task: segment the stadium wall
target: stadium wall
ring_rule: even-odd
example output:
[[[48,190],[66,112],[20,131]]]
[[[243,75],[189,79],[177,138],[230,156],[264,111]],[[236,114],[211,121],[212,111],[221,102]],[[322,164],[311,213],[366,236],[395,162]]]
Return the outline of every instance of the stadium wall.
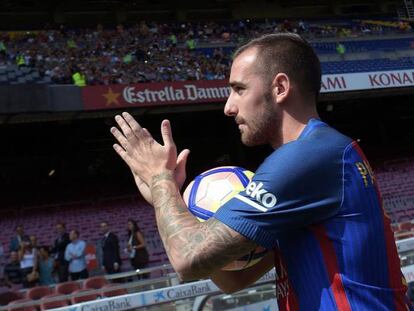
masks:
[[[128,85],[111,85],[87,86],[82,88],[72,85],[8,85],[0,86],[0,114],[8,114],[30,112],[76,112],[128,108],[132,108],[196,104],[200,106],[205,104],[224,103],[230,94],[230,88],[226,80],[215,80],[211,81],[191,81],[156,83],[143,83]],[[335,94],[342,97],[347,93],[372,91],[388,89],[390,91],[395,90],[411,91],[414,86],[414,70],[393,70],[389,71],[322,75],[321,92],[323,96]]]

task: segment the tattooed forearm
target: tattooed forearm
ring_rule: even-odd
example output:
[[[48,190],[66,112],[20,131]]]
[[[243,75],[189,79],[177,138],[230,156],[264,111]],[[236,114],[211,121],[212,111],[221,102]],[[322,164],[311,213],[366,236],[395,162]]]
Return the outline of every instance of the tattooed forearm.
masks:
[[[199,222],[194,216],[190,214],[181,196],[171,173],[163,173],[153,178],[151,186],[154,207],[156,212],[157,225],[165,248],[172,264],[184,266],[180,272],[182,277],[186,279],[193,278],[203,278],[209,276],[210,273],[245,254],[249,253],[255,246],[254,242],[248,240],[227,226],[213,218],[203,223]]]

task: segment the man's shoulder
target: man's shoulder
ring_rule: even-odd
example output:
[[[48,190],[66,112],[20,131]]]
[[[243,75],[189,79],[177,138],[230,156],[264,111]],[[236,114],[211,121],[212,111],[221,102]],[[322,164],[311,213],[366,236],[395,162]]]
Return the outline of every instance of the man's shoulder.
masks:
[[[294,164],[299,163],[302,165],[318,165],[322,163],[334,163],[336,159],[341,159],[344,152],[348,145],[352,144],[352,139],[346,136],[334,129],[326,125],[327,126],[321,126],[314,130],[305,137],[296,140],[283,145],[271,153],[266,159],[263,164],[266,166],[270,166],[274,167],[280,165]]]

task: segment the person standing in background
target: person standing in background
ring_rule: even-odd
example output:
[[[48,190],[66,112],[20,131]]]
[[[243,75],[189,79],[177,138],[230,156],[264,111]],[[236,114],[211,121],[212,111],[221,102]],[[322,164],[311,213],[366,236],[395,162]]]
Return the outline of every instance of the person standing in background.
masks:
[[[65,223],[58,223],[56,226],[56,231],[58,235],[54,242],[54,246],[51,252],[54,256],[56,264],[56,268],[59,282],[64,282],[68,281],[68,263],[65,259],[65,251],[67,246],[70,242],[69,235],[66,231]]]
[[[34,249],[38,250],[38,244],[37,237],[34,235],[30,235],[29,238],[31,245]]]
[[[337,42],[336,45],[336,49],[337,53],[340,57],[343,62],[345,59],[346,48],[344,44],[340,42]]]
[[[50,254],[49,247],[45,246],[41,246],[40,248],[39,246],[39,275],[40,285],[51,285],[56,283],[55,279],[54,279],[53,275],[55,271],[55,261],[50,256]]]
[[[34,248],[29,239],[25,238],[22,242],[18,254],[18,258],[19,258],[23,281],[23,285],[26,289],[34,286],[38,280],[37,263],[37,259],[38,253],[36,248]]]
[[[0,243],[0,278],[3,278],[3,267],[5,264],[5,255],[4,248],[1,242]]]
[[[121,261],[119,250],[119,244],[117,236],[109,230],[108,222],[105,221],[101,223],[101,230],[103,234],[102,245],[102,268],[107,272],[105,273],[111,274],[119,272]]]
[[[69,235],[71,242],[66,248],[65,253],[65,258],[69,263],[69,271],[72,281],[75,280],[84,279],[89,276],[88,272],[86,268],[86,264],[85,251],[86,245],[85,241],[79,239],[79,232],[76,230],[72,230]]]
[[[24,233],[24,229],[22,225],[18,225],[15,229],[16,235],[10,239],[9,250],[10,252],[15,251],[19,251],[23,239],[28,238]]]
[[[18,254],[15,250],[10,253],[10,261],[9,263],[5,265],[3,274],[4,280],[6,286],[12,289],[17,289],[17,287],[21,286],[22,282],[22,272],[20,267],[20,263],[18,258]]]
[[[148,266],[149,259],[149,255],[147,250],[143,233],[140,230],[136,222],[132,219],[128,219],[127,225],[128,229],[127,231],[128,233],[127,252],[129,256],[131,264],[134,269],[142,269]],[[149,278],[149,273],[138,275],[139,278]]]

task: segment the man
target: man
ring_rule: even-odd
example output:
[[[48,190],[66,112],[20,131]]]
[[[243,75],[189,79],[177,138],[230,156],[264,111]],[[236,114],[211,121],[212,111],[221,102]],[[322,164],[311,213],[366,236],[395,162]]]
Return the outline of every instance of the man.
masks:
[[[406,286],[399,267],[399,261],[389,220],[385,215],[373,175],[368,163],[357,144],[319,120],[316,107],[321,81],[320,63],[315,53],[308,43],[295,34],[271,34],[254,40],[236,51],[230,74],[231,93],[224,108],[225,114],[234,118],[239,128],[242,142],[248,146],[270,144],[275,151],[260,165],[247,188],[230,200],[208,221],[200,223],[188,212],[179,191],[185,176],[185,165],[189,150],[184,150],[177,156],[169,121],[162,121],[161,132],[164,144],[160,144],[127,113],[115,118],[122,131],[112,127],[111,131],[118,141],[113,147],[131,169],[139,189],[145,198],[154,206],[159,231],[171,263],[181,278],[185,280],[211,277],[214,282],[226,292],[233,292],[248,286],[273,267],[277,270],[276,294],[280,310],[406,310],[405,298]],[[253,250],[258,245],[268,249],[269,253],[262,261],[249,269],[236,272],[221,272],[222,267]]]
[[[66,282],[68,279],[68,263],[65,259],[65,251],[67,246],[70,242],[69,235],[66,231],[65,223],[57,223],[55,229],[58,235],[54,242],[54,246],[51,252],[54,255],[59,282]]]
[[[29,240],[33,248],[37,250],[39,246],[38,245],[38,241],[36,236],[34,235],[30,235],[29,238]]]
[[[1,242],[0,243],[0,278],[3,278],[3,275],[2,274],[4,269],[3,268],[3,267],[5,263],[5,253],[4,248]]]
[[[79,239],[79,232],[76,230],[72,230],[69,235],[71,241],[66,248],[65,253],[65,260],[69,262],[69,271],[72,281],[82,279],[86,279],[88,276],[88,272],[86,268],[86,264],[85,251],[86,245],[85,241]]]
[[[4,269],[3,278],[4,276],[4,281],[7,287],[12,288],[22,284],[22,275],[18,258],[18,255],[16,251],[12,251],[10,254],[10,261],[9,263],[5,265]]]
[[[28,236],[24,234],[24,229],[22,225],[18,225],[15,229],[16,235],[10,239],[9,250],[10,252],[15,251],[17,252],[20,248],[21,244],[24,239],[28,239]]]
[[[108,223],[105,221],[100,224],[103,235],[102,244],[102,268],[109,274],[117,273],[119,270],[121,262],[119,250],[119,244],[117,236],[114,233],[110,232]]]

